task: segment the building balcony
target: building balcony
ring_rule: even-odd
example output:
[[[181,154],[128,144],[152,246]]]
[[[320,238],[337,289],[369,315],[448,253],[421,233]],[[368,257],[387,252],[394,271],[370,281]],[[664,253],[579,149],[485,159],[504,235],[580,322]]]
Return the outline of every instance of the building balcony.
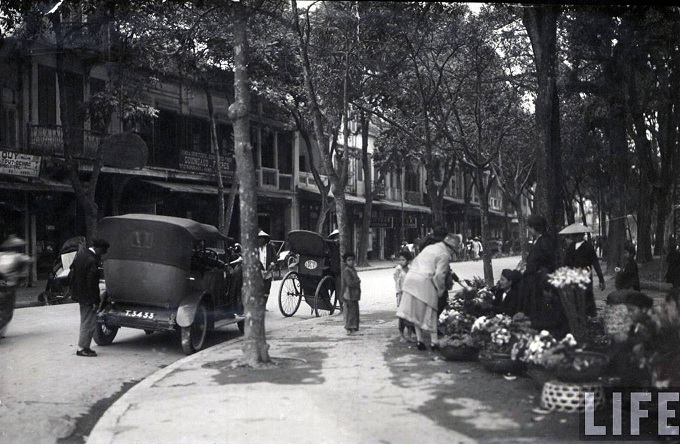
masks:
[[[412,191],[405,191],[405,193],[404,200],[408,203],[418,205],[423,205],[424,201],[422,192]]]
[[[382,199],[386,198],[386,188],[384,182],[373,182],[373,190],[372,188],[374,200],[375,199]]]
[[[298,185],[301,185],[305,187],[317,187],[317,185],[313,175],[311,172],[306,172],[300,171],[299,176]],[[328,185],[328,177],[324,175],[320,175],[322,181],[323,181],[324,185]]]
[[[104,134],[75,127],[66,127],[59,125],[32,125],[28,124],[28,153],[32,154],[41,155],[64,157],[64,141],[72,148],[74,157],[89,159],[94,159],[101,141],[105,136]]]

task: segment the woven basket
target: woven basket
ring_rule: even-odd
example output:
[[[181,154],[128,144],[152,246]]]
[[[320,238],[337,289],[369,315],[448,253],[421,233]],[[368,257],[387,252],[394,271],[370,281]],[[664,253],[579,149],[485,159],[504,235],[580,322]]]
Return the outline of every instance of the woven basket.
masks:
[[[511,359],[510,354],[499,353],[484,351],[479,352],[479,361],[486,370],[493,373],[519,373],[523,371],[525,367],[525,363]]]
[[[613,341],[618,343],[623,342],[628,338],[628,334],[633,322],[626,304],[621,303],[619,304],[609,304],[605,307],[604,314],[604,328],[605,332]]]
[[[439,350],[440,354],[448,361],[477,361],[479,353],[479,349],[475,347],[465,346],[457,346],[448,345],[444,346],[441,346]]]
[[[601,384],[593,383],[572,383],[553,381],[549,381],[544,384],[541,398],[541,407],[555,411],[573,413],[585,411],[585,392],[590,392],[594,393],[594,409],[597,410],[603,408],[605,404],[605,392]]]

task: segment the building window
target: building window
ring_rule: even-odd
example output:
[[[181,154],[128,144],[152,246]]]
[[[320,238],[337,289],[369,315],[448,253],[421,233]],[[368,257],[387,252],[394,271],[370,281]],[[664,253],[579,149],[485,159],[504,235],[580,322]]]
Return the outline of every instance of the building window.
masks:
[[[190,145],[192,151],[199,152],[210,153],[210,133],[209,122],[205,119],[191,117],[191,122]]]
[[[0,123],[0,145],[12,147],[17,146],[17,127],[16,110],[12,107],[3,107]]]
[[[57,107],[56,96],[57,92],[56,87],[56,74],[54,70],[46,66],[38,65],[38,121],[39,125],[57,125],[56,112]]]
[[[276,168],[275,159],[275,145],[276,133],[268,128],[263,128],[261,136],[261,166],[267,168]]]
[[[293,133],[289,132],[282,132],[278,134],[277,146],[278,152],[278,168],[281,173],[286,174],[292,174],[293,170],[292,162],[293,148]]]
[[[415,169],[418,167],[409,166],[406,171],[406,174],[404,180],[404,185],[405,191],[410,192],[419,192],[419,174]]]
[[[110,112],[106,110],[102,110],[101,112],[90,112],[90,126],[93,131],[104,133],[108,133],[108,123],[110,120]],[[94,78],[90,78],[90,99],[91,97],[104,94],[106,89],[106,84],[105,80]]]

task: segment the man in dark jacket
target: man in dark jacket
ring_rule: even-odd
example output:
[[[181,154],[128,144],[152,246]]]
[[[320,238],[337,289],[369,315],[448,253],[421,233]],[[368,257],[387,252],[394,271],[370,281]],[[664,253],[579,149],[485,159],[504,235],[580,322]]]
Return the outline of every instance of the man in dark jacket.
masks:
[[[87,357],[94,357],[98,355],[89,348],[96,328],[96,318],[97,308],[100,303],[99,281],[101,277],[102,255],[106,253],[109,247],[109,243],[101,239],[94,239],[91,247],[87,249],[82,249],[78,251],[71,266],[70,287],[71,297],[80,304],[80,315],[81,319],[77,355]]]

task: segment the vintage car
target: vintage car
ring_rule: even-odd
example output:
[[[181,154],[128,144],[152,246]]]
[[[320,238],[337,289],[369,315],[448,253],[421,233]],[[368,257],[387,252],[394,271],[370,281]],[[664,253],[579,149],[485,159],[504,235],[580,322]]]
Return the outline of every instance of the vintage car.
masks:
[[[104,258],[104,274],[106,286],[94,339],[99,346],[111,344],[119,327],[141,328],[148,333],[156,331],[180,331],[183,352],[190,354],[202,349],[209,330],[235,323],[242,333],[244,328],[243,308],[241,302],[240,282],[235,283],[233,270],[230,264],[222,259],[233,243],[213,226],[182,218],[143,214],[129,214],[103,218],[99,224],[99,236],[111,244]]]

